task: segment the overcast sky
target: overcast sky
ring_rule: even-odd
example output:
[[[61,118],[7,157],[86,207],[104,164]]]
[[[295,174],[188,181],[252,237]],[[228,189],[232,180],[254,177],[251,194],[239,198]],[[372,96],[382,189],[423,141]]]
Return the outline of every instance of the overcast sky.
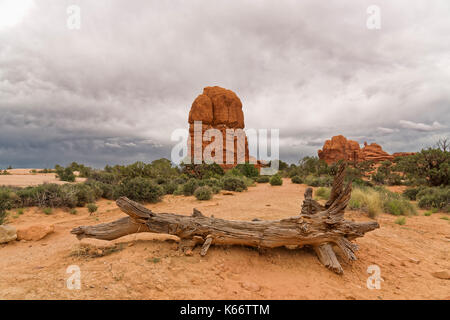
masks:
[[[170,157],[172,130],[187,127],[188,112],[193,101],[205,86],[218,85],[235,91],[242,101],[247,128],[280,129],[280,158],[293,163],[307,155],[315,155],[326,139],[338,134],[363,142],[378,142],[387,152],[416,151],[434,144],[438,137],[450,136],[450,1],[306,0],[190,0],[186,1],[62,0],[0,0],[0,167],[51,167],[76,161],[97,167]],[[67,7],[73,3],[81,8],[81,30],[72,30],[67,27]],[[367,8],[373,3],[381,8],[381,29],[367,29]]]

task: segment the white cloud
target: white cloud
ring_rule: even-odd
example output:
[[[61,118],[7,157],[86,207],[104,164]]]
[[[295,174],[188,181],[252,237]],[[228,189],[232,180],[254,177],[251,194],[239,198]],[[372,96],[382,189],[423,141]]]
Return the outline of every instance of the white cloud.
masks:
[[[378,127],[377,129],[380,133],[384,134],[388,134],[400,131],[397,129],[388,128],[382,127]]]
[[[5,150],[0,158],[0,167],[19,162],[31,166],[52,166],[52,158],[82,161],[84,156],[99,165],[106,161],[112,164],[148,157],[169,157],[172,144],[170,137],[173,130],[187,127],[188,112],[192,102],[206,85],[219,85],[235,91],[242,101],[247,128],[280,128],[281,147],[280,154],[283,160],[294,161],[305,155],[315,155],[325,139],[340,134],[350,137],[362,137],[358,141],[378,142],[388,151],[415,151],[432,143],[434,130],[446,136],[450,123],[450,62],[448,57],[450,26],[448,0],[427,1],[423,0],[378,0],[382,15],[381,30],[366,29],[366,9],[372,2],[366,0],[323,0],[285,0],[281,6],[269,0],[261,0],[256,7],[253,0],[182,1],[136,0],[126,3],[121,0],[76,0],[82,11],[82,27],[77,31],[66,29],[67,1],[40,0],[29,10],[20,24],[0,30],[0,149]],[[43,164],[31,162],[47,159]]]
[[[423,123],[418,123],[411,121],[404,120],[400,120],[399,122],[402,127],[408,129],[410,129],[418,131],[425,131],[423,132],[431,131],[435,131],[446,128],[446,127],[439,123],[440,122],[435,121],[430,125]]]

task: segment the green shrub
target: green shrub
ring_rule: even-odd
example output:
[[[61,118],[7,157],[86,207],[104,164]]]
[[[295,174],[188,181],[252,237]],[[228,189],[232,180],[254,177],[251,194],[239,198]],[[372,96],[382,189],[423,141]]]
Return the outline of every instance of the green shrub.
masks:
[[[223,188],[224,190],[241,192],[248,189],[243,179],[239,178],[240,177],[229,176],[223,178]]]
[[[297,184],[301,184],[303,183],[303,179],[300,176],[296,175],[291,178],[292,183]]]
[[[189,196],[193,195],[195,191],[199,186],[199,184],[197,180],[193,178],[192,178],[186,182],[183,186],[183,195],[188,196]]]
[[[424,216],[431,216],[432,214],[432,212],[430,211],[426,211],[424,214]]]
[[[98,210],[98,206],[94,203],[88,203],[87,206],[89,213],[93,213],[97,211]]]
[[[165,194],[173,194],[177,188],[178,186],[178,184],[172,181],[171,181],[162,185],[163,189]]]
[[[418,207],[427,209],[434,208],[448,210],[445,208],[448,208],[450,203],[450,187],[432,187],[428,188],[424,188],[417,193],[416,198],[418,202]]]
[[[181,184],[182,185],[178,185],[176,189],[173,193],[173,195],[183,195],[183,185]]]
[[[11,191],[8,189],[4,188],[0,188],[0,225],[4,223],[5,222],[7,217],[7,213],[6,210],[10,210],[12,207]]]
[[[210,200],[212,197],[212,189],[208,186],[201,186],[203,187],[199,187],[195,190],[194,195],[198,200]]]
[[[450,183],[450,152],[437,148],[431,148],[427,149],[424,149],[414,155],[399,157],[396,161],[395,171],[405,173],[406,178],[412,182],[419,182],[428,184],[430,186],[448,186]]]
[[[52,208],[43,208],[42,210],[44,214],[48,215],[52,214],[53,211]]]
[[[0,225],[4,224],[7,218],[7,212],[5,210],[1,211],[0,209]]]
[[[17,210],[17,214],[19,215],[23,215],[24,213],[24,209],[20,208]]]
[[[255,185],[255,180],[251,178],[245,176],[241,178],[243,179],[241,180],[243,180],[245,185],[247,188]]]
[[[268,183],[270,181],[270,177],[268,176],[261,176],[257,177],[255,181],[258,183]]]
[[[77,214],[77,210],[74,208],[72,208],[69,212],[70,214],[75,215]]]
[[[319,177],[310,175],[306,177],[304,183],[308,185],[308,186],[317,187],[329,187],[331,186],[333,181],[333,177],[329,176],[321,176]]]
[[[402,183],[402,179],[400,175],[393,173],[392,173],[388,176],[387,181],[387,183],[390,185],[401,185]]]
[[[240,171],[242,175],[243,175],[250,178],[254,177],[258,177],[259,173],[258,169],[252,164],[248,163],[244,163],[246,164],[238,164],[236,167],[236,169]]]
[[[421,190],[426,189],[423,187],[417,187],[413,188],[409,188],[403,191],[403,195],[410,200],[416,200],[417,195]]]
[[[222,181],[219,179],[212,177],[213,178],[203,179],[205,180],[200,180],[200,186],[205,186],[205,185],[210,187],[214,187],[215,186],[220,188],[220,190],[223,186]]]
[[[213,186],[212,188],[212,192],[215,194],[217,194],[223,189],[217,186]]]
[[[387,213],[398,215],[413,215],[417,213],[415,208],[412,203],[405,198],[400,194],[389,191],[384,188],[376,188],[377,192],[379,192],[381,196],[383,203],[383,210]]]
[[[68,191],[64,192],[65,188],[62,189],[64,195],[66,200],[67,206],[72,207],[74,207],[71,202],[72,201],[73,193],[74,193],[77,200],[76,206],[81,207],[85,206],[88,203],[94,202],[97,198],[97,194],[95,192],[93,188],[89,187],[89,185],[85,184],[76,184],[72,186],[68,186]]]
[[[164,193],[163,187],[155,184],[152,180],[145,178],[138,177],[131,179],[127,180],[121,183],[120,188],[120,196],[125,196],[132,200],[142,202],[149,202],[154,203],[160,201],[161,197]]]
[[[404,217],[400,217],[396,219],[395,222],[395,223],[399,225],[403,225],[406,224],[406,218]]]
[[[110,172],[98,171],[92,171],[90,175],[89,180],[93,180],[98,181],[105,184],[116,184],[120,181],[120,177],[116,174]]]
[[[284,183],[283,182],[282,178],[278,175],[273,175],[270,179],[270,181],[269,181],[272,186],[280,186]]]
[[[256,182],[259,183],[269,183],[270,179],[270,177],[268,176],[260,176],[256,178]]]
[[[316,197],[320,198],[321,199],[328,200],[330,198],[331,190],[332,189],[324,187],[320,187],[316,189],[315,192]]]
[[[56,165],[55,168],[56,174],[58,178],[62,181],[73,182],[75,182],[76,177],[75,176],[72,169],[70,167],[64,168],[58,165]]]

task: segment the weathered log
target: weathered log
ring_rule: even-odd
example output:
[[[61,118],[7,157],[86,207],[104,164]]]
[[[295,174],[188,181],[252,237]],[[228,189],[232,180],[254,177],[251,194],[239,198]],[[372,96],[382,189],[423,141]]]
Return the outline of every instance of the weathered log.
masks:
[[[345,166],[340,166],[333,184],[330,200],[323,206],[316,201],[312,199],[312,189],[308,188],[305,193],[305,197],[300,215],[281,220],[265,221],[261,220],[245,221],[224,220],[212,217],[207,217],[194,208],[192,216],[188,216],[170,213],[155,213],[141,205],[124,197],[120,198],[116,201],[118,207],[129,216],[116,221],[92,226],[81,226],[70,231],[80,239],[88,237],[106,240],[112,240],[125,235],[140,232],[148,232],[169,234],[178,236],[183,242],[184,246],[192,248],[202,243],[201,256],[206,255],[210,245],[240,245],[261,248],[272,248],[284,246],[292,247],[309,245],[313,247],[321,263],[338,274],[342,274],[343,270],[334,252],[332,245],[336,245],[348,260],[356,260],[355,252],[359,247],[350,241],[380,227],[377,222],[355,222],[344,220],[344,211],[350,199],[351,193],[351,182],[344,187]]]

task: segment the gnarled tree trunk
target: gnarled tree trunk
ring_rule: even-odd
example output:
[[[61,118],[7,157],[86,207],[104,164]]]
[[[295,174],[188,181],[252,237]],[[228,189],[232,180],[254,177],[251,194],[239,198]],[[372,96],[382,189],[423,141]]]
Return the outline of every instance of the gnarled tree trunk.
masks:
[[[334,180],[329,201],[323,206],[312,199],[312,188],[307,188],[300,215],[280,220],[268,221],[257,220],[251,221],[241,221],[227,220],[204,216],[200,211],[194,209],[192,216],[187,216],[170,213],[155,213],[141,205],[124,197],[117,199],[117,206],[129,216],[113,222],[91,226],[81,226],[70,231],[80,239],[88,237],[106,240],[112,240],[132,233],[145,232],[161,233],[175,235],[192,247],[198,244],[202,244],[201,255],[206,255],[210,245],[241,245],[262,248],[273,248],[283,246],[301,246],[308,245],[313,247],[320,261],[328,268],[339,274],[343,274],[343,269],[337,259],[332,245],[339,247],[347,259],[356,260],[355,252],[359,247],[350,241],[362,236],[367,232],[379,227],[378,222],[353,222],[344,220],[344,211],[351,197],[351,182],[344,187],[345,168],[342,164]]]

